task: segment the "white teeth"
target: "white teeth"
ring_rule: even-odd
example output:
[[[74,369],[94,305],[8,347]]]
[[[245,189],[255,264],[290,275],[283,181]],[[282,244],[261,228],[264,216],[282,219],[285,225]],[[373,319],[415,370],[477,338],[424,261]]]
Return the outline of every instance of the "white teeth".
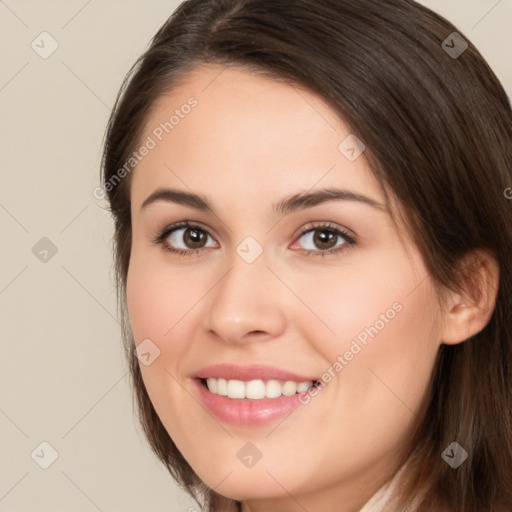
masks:
[[[268,398],[276,398],[282,395],[282,386],[280,382],[276,380],[269,380],[266,385],[266,392],[265,397]]]
[[[299,383],[297,387],[297,392],[300,393],[306,391],[311,387],[310,383],[308,382],[301,382],[303,383]]]
[[[241,399],[245,398],[245,386],[244,382],[236,380],[228,380],[227,385],[228,397],[234,399]]]
[[[288,381],[284,384],[283,389],[283,395],[288,396],[290,396],[296,393],[297,389],[297,382]]]
[[[247,398],[251,399],[276,398],[280,397],[281,395],[290,396],[294,394],[303,392],[313,386],[313,382],[301,382],[287,381],[283,384],[277,380],[267,380],[269,381],[257,380],[246,381],[209,378],[206,381],[209,392],[234,399],[242,399]]]
[[[213,380],[217,380],[217,394],[221,395],[222,396],[227,396],[228,394],[227,381],[224,379],[211,379]]]
[[[244,391],[244,397],[249,397],[253,399],[260,399],[265,398],[266,394],[266,386],[264,382],[260,380],[253,380],[246,383]]]
[[[213,393],[217,394],[218,392],[218,380],[216,379],[210,378],[208,379],[207,380],[207,385],[209,390]]]

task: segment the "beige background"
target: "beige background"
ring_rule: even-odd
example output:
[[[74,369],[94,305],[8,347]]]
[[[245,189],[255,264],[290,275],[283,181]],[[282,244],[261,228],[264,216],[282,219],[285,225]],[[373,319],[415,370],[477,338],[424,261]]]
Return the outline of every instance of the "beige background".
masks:
[[[93,198],[92,191],[98,184],[101,143],[107,118],[123,76],[179,1],[106,0],[40,1],[0,0],[1,63],[0,78],[1,159],[0,220],[2,245],[0,273],[0,511],[77,512],[154,512],[185,511],[195,503],[174,485],[165,469],[157,463],[136,424],[128,387],[127,368],[123,358],[116,311],[110,248],[112,224],[104,203]],[[423,0],[423,4],[446,16],[478,46],[511,95],[512,0]],[[58,42],[58,49],[46,59],[41,58],[30,45],[45,30]],[[42,442],[48,442],[58,453],[58,458],[45,470],[38,465],[50,461],[51,451]],[[58,252],[45,255],[44,237],[50,240]],[[46,51],[50,48],[50,39],[45,39]]]

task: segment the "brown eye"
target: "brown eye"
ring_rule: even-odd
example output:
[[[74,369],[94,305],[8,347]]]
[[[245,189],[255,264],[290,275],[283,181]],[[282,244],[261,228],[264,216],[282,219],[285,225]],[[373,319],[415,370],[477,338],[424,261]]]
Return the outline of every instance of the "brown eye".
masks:
[[[203,231],[197,228],[186,228],[183,235],[183,239],[186,245],[191,249],[197,249],[202,247],[207,237]]]
[[[216,246],[213,244],[207,245],[208,241],[211,237],[208,232],[198,226],[184,225],[168,228],[159,238],[160,240],[169,251],[188,252],[198,251],[204,248]]]
[[[301,244],[303,249],[309,252],[328,253],[326,252],[335,251],[342,246],[351,244],[352,238],[347,234],[337,228],[331,227],[324,227],[320,226],[315,228],[307,230],[300,236],[299,240],[303,240]]]
[[[313,241],[316,246],[320,249],[326,250],[331,249],[336,245],[338,235],[331,230],[323,229],[316,229],[313,237]]]

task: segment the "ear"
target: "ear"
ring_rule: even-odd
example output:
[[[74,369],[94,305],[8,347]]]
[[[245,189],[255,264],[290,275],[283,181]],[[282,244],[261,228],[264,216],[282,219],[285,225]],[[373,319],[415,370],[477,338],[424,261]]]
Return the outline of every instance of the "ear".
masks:
[[[481,331],[488,323],[494,310],[499,283],[499,266],[496,259],[492,253],[483,249],[478,249],[465,256],[460,263],[464,274],[463,293],[450,291],[447,292],[446,308],[444,312],[445,318],[440,341],[446,344],[456,344],[464,341]]]

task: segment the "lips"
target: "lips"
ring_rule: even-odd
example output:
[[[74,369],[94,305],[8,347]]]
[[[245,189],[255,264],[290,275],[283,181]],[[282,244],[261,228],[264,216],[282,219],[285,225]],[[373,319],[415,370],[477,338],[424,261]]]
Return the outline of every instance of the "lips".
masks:
[[[195,387],[195,391],[208,412],[213,416],[222,421],[228,424],[246,427],[253,427],[264,426],[281,418],[295,409],[301,406],[298,394],[276,398],[256,400],[246,399],[233,399],[215,394],[211,393],[203,384],[201,379],[194,379]]]
[[[301,383],[316,382],[318,379],[309,375],[302,375],[278,368],[261,365],[239,366],[231,364],[219,364],[202,368],[192,376],[195,384],[195,391],[207,410],[218,419],[230,424],[248,427],[264,426],[285,416],[295,409],[301,406],[298,393],[294,393],[288,396],[283,395],[270,398],[251,399],[247,398],[231,398],[211,392],[206,385],[206,379],[213,380],[217,379],[230,382],[239,381],[238,385],[244,387],[243,384],[258,381],[262,381],[297,382]]]
[[[194,378],[201,379],[213,378],[220,379],[245,381],[258,380],[273,380],[301,382],[318,380],[318,377],[309,375],[302,375],[286,370],[268,366],[256,364],[245,366],[239,366],[227,363],[208,366],[201,369],[191,376]]]

